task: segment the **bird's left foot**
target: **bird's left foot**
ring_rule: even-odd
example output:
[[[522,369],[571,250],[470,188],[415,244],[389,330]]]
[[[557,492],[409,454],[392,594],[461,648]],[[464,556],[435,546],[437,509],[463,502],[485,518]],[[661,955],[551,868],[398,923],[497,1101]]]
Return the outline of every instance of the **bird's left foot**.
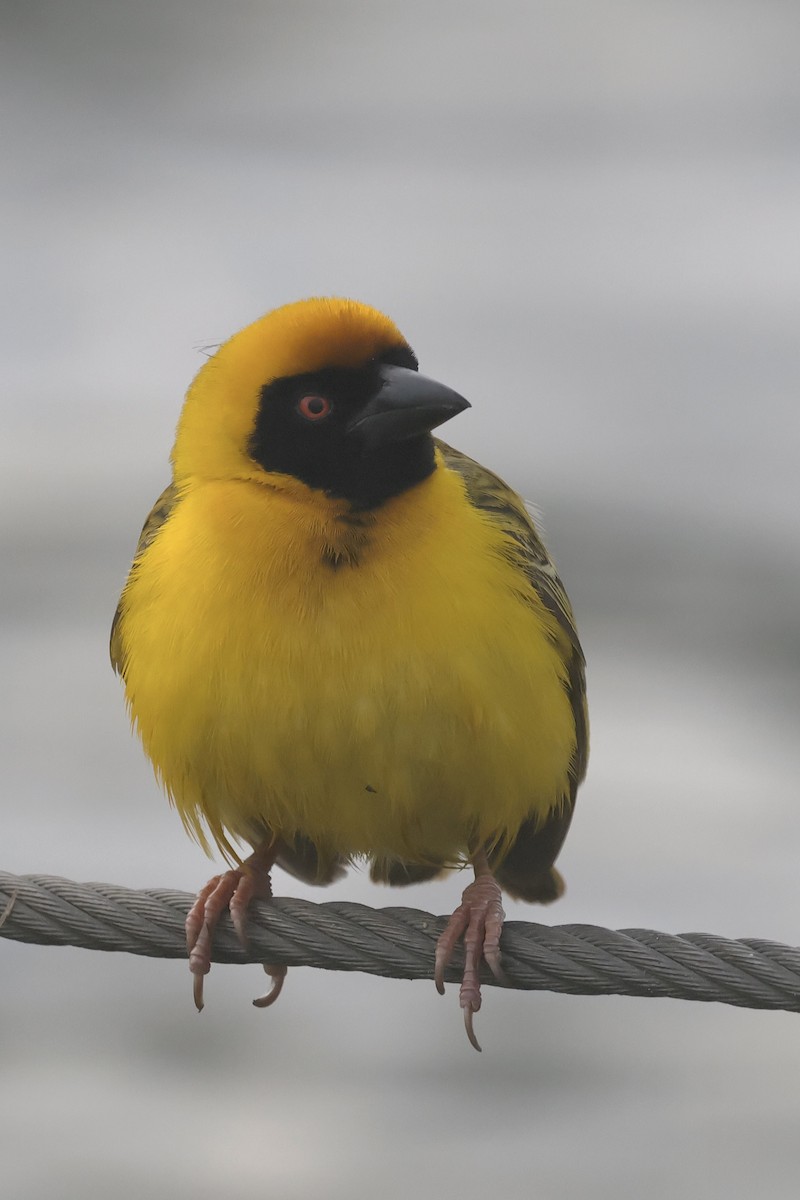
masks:
[[[210,971],[213,936],[222,914],[228,909],[242,947],[247,948],[247,909],[252,899],[272,899],[270,870],[274,856],[270,857],[270,847],[258,850],[239,867],[213,877],[201,890],[187,916],[185,926],[190,969],[194,979],[193,996],[198,1012],[203,1008],[204,977]],[[264,969],[274,982],[268,994],[252,1002],[259,1007],[268,1007],[278,998],[288,969],[283,965],[264,964]]]
[[[460,992],[460,1004],[463,1011],[466,1031],[471,1044],[479,1053],[481,1049],[474,1032],[473,1016],[481,1007],[480,972],[481,961],[485,961],[498,981],[505,984],[507,980],[501,966],[500,939],[505,915],[501,904],[501,892],[484,855],[474,861],[476,878],[463,892],[462,902],[453,914],[437,943],[435,959],[435,984],[440,994],[444,994],[444,974],[458,940],[463,935],[464,941],[465,963]]]

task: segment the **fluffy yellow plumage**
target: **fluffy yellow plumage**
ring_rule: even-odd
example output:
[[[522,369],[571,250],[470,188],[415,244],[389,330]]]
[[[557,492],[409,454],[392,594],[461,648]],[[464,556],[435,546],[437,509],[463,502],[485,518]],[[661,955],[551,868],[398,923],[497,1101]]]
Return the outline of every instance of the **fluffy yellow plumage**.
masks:
[[[429,436],[429,429],[467,405],[459,396],[416,374],[416,360],[394,325],[379,312],[351,301],[312,300],[280,308],[231,338],[201,370],[187,396],[173,452],[174,480],[146,524],[113,629],[112,657],[124,677],[128,704],[147,753],[188,828],[203,841],[205,827],[225,853],[235,858],[234,842],[250,842],[267,870],[274,858],[301,876],[327,882],[353,856],[373,859],[373,875],[395,882],[428,876],[443,866],[473,861],[479,874],[531,899],[553,899],[561,885],[551,865],[564,837],[586,758],[583,661],[565,595],[521,502],[495,476]],[[469,1022],[479,1002],[471,992],[463,1003]],[[213,928],[219,907],[197,917]],[[239,869],[223,900],[227,903],[243,872]]]

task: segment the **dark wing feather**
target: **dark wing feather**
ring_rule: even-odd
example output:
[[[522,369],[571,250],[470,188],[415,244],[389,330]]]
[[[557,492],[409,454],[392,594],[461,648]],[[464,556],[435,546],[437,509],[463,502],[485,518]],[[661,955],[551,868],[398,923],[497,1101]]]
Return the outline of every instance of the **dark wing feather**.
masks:
[[[563,882],[552,866],[568,830],[575,803],[577,789],[585,774],[588,755],[588,727],[585,680],[585,661],[578,637],[569,599],[539,534],[523,502],[506,483],[483,466],[437,439],[437,444],[447,468],[458,473],[463,479],[470,502],[500,528],[506,536],[509,554],[547,609],[556,619],[560,636],[558,640],[567,670],[566,686],[571,705],[575,729],[575,750],[569,768],[569,793],[544,822],[525,821],[513,843],[500,854],[496,870],[497,879],[508,892],[521,898],[546,902],[556,898],[563,889]]]
[[[131,569],[134,570],[137,561],[155,538],[161,528],[173,512],[179,500],[179,491],[173,482],[161,494],[149,514],[142,529]],[[110,641],[110,654],[112,665],[118,674],[123,674],[124,657],[121,634],[121,622],[124,610],[124,590],[112,622]]]
[[[346,862],[337,855],[321,855],[316,845],[307,837],[297,835],[289,842],[279,838],[275,862],[291,875],[307,883],[315,885],[327,885],[343,877],[346,872]],[[269,831],[265,829],[265,836],[269,837]]]

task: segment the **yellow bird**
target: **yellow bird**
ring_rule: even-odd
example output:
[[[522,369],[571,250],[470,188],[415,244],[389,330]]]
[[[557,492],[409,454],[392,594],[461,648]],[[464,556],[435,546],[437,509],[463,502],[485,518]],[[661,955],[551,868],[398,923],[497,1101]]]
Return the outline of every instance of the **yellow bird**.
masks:
[[[568,598],[524,504],[510,488],[484,467],[431,436],[433,429],[470,406],[457,392],[422,375],[408,342],[385,315],[359,302],[325,298],[296,302],[269,313],[228,340],[202,368],[187,393],[172,454],[173,480],[147,518],[112,627],[111,660],[123,679],[132,720],[159,777],[188,830],[209,850],[209,835],[234,867],[205,885],[187,919],[187,938],[199,1009],[216,923],[227,908],[244,942],[248,901],[269,895],[273,863],[309,883],[329,884],[352,860],[369,859],[372,879],[398,885],[432,878],[444,868],[471,864],[475,876],[437,945],[434,979],[441,993],[446,965],[462,935],[466,956],[460,1000],[470,1041],[478,1049],[472,1018],[480,1006],[481,960],[502,980],[499,942],[503,920],[501,888],[513,897],[549,903],[564,890],[554,863],[568,829],[588,754],[584,661]],[[276,999],[286,968],[269,964],[273,989],[257,1005]],[[234,847],[244,842],[255,852],[243,862]]]

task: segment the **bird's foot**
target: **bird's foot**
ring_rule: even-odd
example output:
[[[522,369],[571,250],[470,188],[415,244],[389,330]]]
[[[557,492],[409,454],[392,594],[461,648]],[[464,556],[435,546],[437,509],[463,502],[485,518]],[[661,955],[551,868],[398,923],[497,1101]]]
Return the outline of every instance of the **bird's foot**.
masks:
[[[190,969],[194,979],[193,990],[194,1001],[198,1011],[203,1009],[204,976],[210,971],[213,937],[221,916],[228,909],[240,942],[245,949],[248,945],[247,924],[247,910],[252,899],[272,899],[270,872],[274,855],[270,856],[270,846],[258,850],[239,867],[215,876],[202,888],[186,918],[185,927]],[[257,1007],[267,1007],[275,1001],[280,993],[287,970],[283,965],[263,965],[273,982],[269,993],[253,1002]]]
[[[505,914],[502,907],[500,887],[489,870],[488,863],[476,864],[476,879],[463,892],[461,904],[453,914],[437,943],[435,959],[435,984],[440,994],[444,994],[444,974],[459,938],[463,935],[464,942],[465,964],[460,991],[460,1005],[463,1011],[466,1031],[471,1044],[479,1053],[481,1049],[474,1032],[473,1019],[481,1004],[480,965],[485,961],[498,981],[505,984],[507,980],[501,966],[500,939]]]

